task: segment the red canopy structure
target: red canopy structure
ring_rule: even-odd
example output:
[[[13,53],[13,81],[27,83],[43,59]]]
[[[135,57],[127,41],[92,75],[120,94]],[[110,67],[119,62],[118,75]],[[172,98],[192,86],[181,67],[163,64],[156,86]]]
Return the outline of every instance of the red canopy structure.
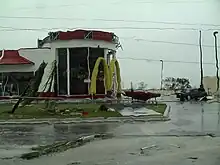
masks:
[[[101,40],[109,42],[112,42],[114,35],[113,33],[106,32],[100,31],[96,31],[92,30],[94,31],[78,30],[74,30],[76,31],[72,31],[62,32],[62,31],[58,33],[58,39],[60,40],[64,40],[81,39],[86,39]]]
[[[29,64],[34,64],[33,62],[19,55],[19,54],[18,50],[4,50],[0,51],[0,65],[14,65]]]

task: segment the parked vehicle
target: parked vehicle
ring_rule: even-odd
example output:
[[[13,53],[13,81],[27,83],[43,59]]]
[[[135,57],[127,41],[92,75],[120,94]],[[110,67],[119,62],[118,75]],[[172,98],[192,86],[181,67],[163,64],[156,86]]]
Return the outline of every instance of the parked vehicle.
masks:
[[[181,92],[176,92],[176,97],[180,99],[180,101],[183,101],[196,100],[196,101],[201,99],[206,100],[207,100],[207,96],[208,96],[206,91],[204,89],[198,88],[194,88],[196,89],[186,89],[179,91]]]

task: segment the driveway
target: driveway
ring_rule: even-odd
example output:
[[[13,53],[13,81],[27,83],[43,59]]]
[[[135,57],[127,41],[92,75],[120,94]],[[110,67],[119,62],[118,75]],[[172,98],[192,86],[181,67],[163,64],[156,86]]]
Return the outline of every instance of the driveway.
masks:
[[[182,104],[179,102],[167,102],[167,104],[171,106],[171,110],[170,115],[171,120],[163,123],[159,122],[152,122],[137,124],[125,124],[120,126],[115,130],[117,135],[121,134],[124,135],[163,135],[195,135],[207,133],[212,133],[219,137],[220,133],[220,104],[215,103],[211,104],[204,103],[204,104],[192,102],[187,102]]]

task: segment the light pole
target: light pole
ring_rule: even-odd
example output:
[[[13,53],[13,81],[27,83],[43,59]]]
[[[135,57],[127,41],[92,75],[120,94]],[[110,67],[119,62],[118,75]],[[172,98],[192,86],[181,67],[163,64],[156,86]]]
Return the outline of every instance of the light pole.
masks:
[[[219,33],[216,31],[213,33],[215,45],[215,51],[216,65],[216,73],[217,83],[216,81],[217,85],[216,83],[217,87],[217,93],[219,89],[219,76],[218,71],[219,73],[218,59],[218,53],[217,46],[218,48],[217,43],[217,36],[215,36]]]
[[[160,88],[162,91],[163,85],[163,60],[160,60],[161,64],[161,77]]]
[[[215,51],[216,65],[216,73],[217,83],[216,81],[217,85],[216,83],[217,87],[217,91],[216,89],[217,94],[217,98],[218,104],[219,102],[220,97],[219,94],[219,76],[218,71],[219,73],[218,58],[218,49],[217,36],[218,32],[216,30],[214,33],[213,31],[214,41],[215,47]],[[219,127],[220,117],[220,104],[219,103],[218,113],[218,123],[217,127]]]
[[[203,81],[203,59],[202,44],[202,33],[200,29],[199,34],[199,41],[200,55],[200,89],[203,90],[204,90]]]

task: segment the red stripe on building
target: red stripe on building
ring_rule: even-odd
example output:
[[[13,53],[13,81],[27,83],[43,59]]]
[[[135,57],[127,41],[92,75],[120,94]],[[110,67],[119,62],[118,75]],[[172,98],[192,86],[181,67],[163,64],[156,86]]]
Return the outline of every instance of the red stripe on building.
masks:
[[[113,33],[106,32],[100,31],[92,31],[80,30],[76,30],[74,31],[70,31],[64,32],[60,31],[58,34],[58,39],[61,40],[66,40],[81,39],[85,39],[87,36],[87,39],[98,40],[106,41],[108,42],[112,42],[113,38]],[[88,36],[91,35],[90,37]]]

